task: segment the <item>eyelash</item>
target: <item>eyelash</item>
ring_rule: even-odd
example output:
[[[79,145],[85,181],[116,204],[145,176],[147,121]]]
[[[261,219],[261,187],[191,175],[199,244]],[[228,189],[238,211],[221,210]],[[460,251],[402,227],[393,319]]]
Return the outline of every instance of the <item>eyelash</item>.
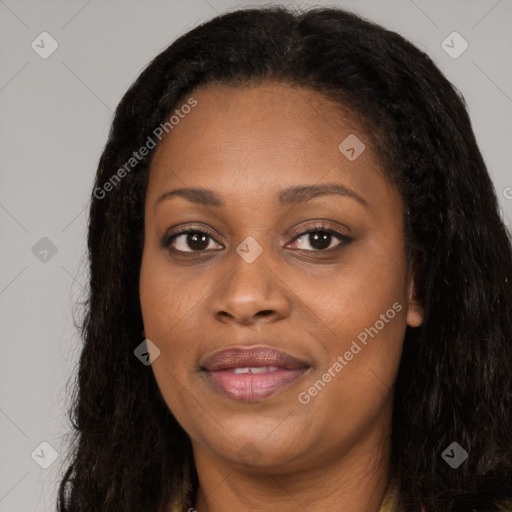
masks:
[[[314,226],[307,230],[296,235],[292,240],[295,240],[309,234],[320,233],[327,233],[337,238],[341,243],[331,248],[320,250],[314,250],[302,249],[303,251],[312,252],[326,252],[340,247],[352,241],[352,238],[342,234],[336,230],[322,224],[319,226]],[[161,245],[165,248],[169,248],[174,239],[181,235],[188,234],[198,234],[205,235],[217,243],[214,236],[208,230],[191,227],[185,227],[180,229],[176,232],[164,237]],[[177,250],[178,253],[183,254],[191,254],[205,252],[210,252],[205,250],[201,251],[181,251]]]

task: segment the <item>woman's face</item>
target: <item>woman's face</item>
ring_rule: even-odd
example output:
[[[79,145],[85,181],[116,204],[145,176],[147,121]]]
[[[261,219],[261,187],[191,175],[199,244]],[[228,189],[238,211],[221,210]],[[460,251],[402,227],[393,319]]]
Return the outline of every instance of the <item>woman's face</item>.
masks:
[[[318,93],[277,83],[267,83],[249,88],[211,86],[191,94],[198,103],[178,121],[156,150],[150,171],[145,210],[145,237],[140,279],[140,294],[145,336],[161,350],[151,367],[168,407],[191,438],[197,465],[208,460],[277,470],[304,469],[358,449],[367,451],[389,437],[393,382],[398,369],[406,325],[416,326],[421,323],[421,308],[413,299],[413,284],[405,262],[402,206],[398,193],[383,177],[380,163],[367,138],[348,113],[343,115]],[[224,349],[239,349],[217,356]]]

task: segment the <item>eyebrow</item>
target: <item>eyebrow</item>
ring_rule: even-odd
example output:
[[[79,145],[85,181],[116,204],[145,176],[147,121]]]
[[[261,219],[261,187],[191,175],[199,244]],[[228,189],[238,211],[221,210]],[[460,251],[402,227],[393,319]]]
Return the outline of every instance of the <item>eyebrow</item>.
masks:
[[[368,204],[363,197],[352,190],[338,183],[324,183],[324,184],[296,186],[281,190],[278,194],[278,201],[281,206],[289,206],[307,202],[316,197],[335,194],[348,197],[354,199],[364,206],[368,208]],[[184,198],[193,203],[205,206],[221,208],[225,206],[225,202],[214,190],[206,188],[181,188],[166,192],[159,197],[155,203],[155,207],[161,202],[178,196]]]

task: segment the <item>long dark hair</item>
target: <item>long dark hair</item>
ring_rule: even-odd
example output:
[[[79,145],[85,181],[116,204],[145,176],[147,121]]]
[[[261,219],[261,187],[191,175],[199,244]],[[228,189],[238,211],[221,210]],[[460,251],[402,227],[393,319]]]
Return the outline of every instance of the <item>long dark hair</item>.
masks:
[[[143,339],[138,283],[143,245],[145,192],[153,151],[129,168],[125,164],[167,118],[201,85],[219,83],[233,86],[275,80],[316,90],[358,115],[378,153],[387,176],[397,187],[405,205],[406,250],[414,264],[418,293],[426,308],[422,327],[406,330],[403,355],[395,385],[392,440],[392,474],[399,479],[401,503],[411,511],[497,511],[496,501],[512,498],[512,239],[500,217],[497,199],[471,126],[463,97],[426,54],[400,36],[341,8],[318,8],[303,12],[273,7],[237,10],[217,17],[187,32],[154,59],[125,94],[116,111],[108,141],[100,159],[91,200],[88,239],[90,266],[89,294],[81,331],[84,340],[70,418],[75,431],[66,471],[59,487],[58,512],[161,511],[170,502],[192,507],[198,484],[189,438],[165,405],[150,367],[142,364],[132,353]],[[443,460],[442,452],[455,441],[468,452],[468,459],[455,470]],[[122,179],[111,179],[125,165]]]

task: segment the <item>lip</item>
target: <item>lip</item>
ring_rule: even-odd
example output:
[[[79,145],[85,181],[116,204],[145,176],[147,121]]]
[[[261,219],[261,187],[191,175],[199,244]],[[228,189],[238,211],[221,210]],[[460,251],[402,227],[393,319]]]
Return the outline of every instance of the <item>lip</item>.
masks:
[[[208,377],[208,381],[215,389],[233,400],[245,402],[255,402],[267,397],[290,385],[301,377],[310,367],[306,361],[297,358],[287,353],[265,346],[254,346],[250,347],[235,347],[218,351],[207,357],[200,365],[202,371]],[[252,373],[246,368],[258,368],[258,373]]]

